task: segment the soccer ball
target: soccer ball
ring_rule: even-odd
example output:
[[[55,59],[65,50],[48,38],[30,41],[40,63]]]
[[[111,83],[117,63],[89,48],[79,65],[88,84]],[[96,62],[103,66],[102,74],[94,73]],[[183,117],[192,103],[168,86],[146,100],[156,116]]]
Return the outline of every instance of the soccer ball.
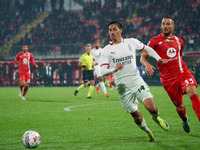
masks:
[[[39,145],[41,141],[39,133],[35,131],[33,131],[29,130],[31,131],[27,131],[23,134],[22,139],[22,141],[24,146],[31,149],[35,148]]]

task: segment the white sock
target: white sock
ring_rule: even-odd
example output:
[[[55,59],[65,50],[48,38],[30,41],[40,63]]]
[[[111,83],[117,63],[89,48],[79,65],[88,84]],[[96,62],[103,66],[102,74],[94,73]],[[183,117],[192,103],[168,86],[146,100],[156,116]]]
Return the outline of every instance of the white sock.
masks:
[[[96,87],[99,88],[99,84],[100,83],[96,84]]]
[[[106,88],[104,82],[99,82],[100,85],[105,95],[106,94],[107,94]]]
[[[142,122],[140,126],[139,124],[138,126],[147,133],[150,133],[152,131],[147,127],[144,117]]]

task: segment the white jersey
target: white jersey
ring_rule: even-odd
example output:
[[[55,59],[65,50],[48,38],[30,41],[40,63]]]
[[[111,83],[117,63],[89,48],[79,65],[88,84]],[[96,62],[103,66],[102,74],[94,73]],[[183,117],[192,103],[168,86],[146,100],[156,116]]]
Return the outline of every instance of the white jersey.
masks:
[[[99,64],[100,63],[100,59],[101,53],[102,48],[96,49],[97,48],[93,48],[91,51],[92,56],[93,54],[94,62],[95,62]]]
[[[115,68],[118,64],[123,64],[124,66],[125,67],[121,70],[116,71],[118,72],[114,72],[114,76],[116,84],[117,85],[120,83],[127,83],[131,80],[141,78],[139,74],[139,70],[137,69],[136,60],[136,50],[139,51],[143,50],[145,46],[143,43],[136,39],[132,38],[127,38],[129,39],[122,39],[122,42],[118,44],[112,44],[112,43],[104,47],[102,51],[101,52],[101,61],[100,59],[101,66],[104,65],[108,65],[110,69],[111,68]]]

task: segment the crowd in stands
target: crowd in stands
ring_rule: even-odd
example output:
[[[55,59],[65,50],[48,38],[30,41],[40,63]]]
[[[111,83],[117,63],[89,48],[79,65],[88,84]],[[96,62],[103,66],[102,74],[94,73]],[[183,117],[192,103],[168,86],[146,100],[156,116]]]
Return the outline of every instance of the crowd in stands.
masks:
[[[100,0],[87,2],[82,11],[65,11],[63,7],[63,0],[60,1],[60,8],[56,10],[55,5],[56,0],[51,0],[51,4],[52,10],[49,15],[42,24],[38,24],[37,28],[32,28],[31,32],[21,39],[19,43],[15,44],[14,46],[20,45],[25,42],[30,45],[36,45],[43,46],[43,48],[33,46],[33,50],[46,55],[49,50],[57,50],[61,51],[61,54],[74,54],[81,53],[81,47],[87,43],[93,43],[96,38],[101,39],[102,45],[106,45],[109,40],[107,26],[110,20],[118,20],[122,22],[124,27],[123,36],[126,37],[134,37],[140,40],[144,43],[147,44],[150,38],[160,33],[160,26],[162,17],[169,16],[175,21],[175,34],[183,39],[185,43],[185,47],[184,51],[192,51],[200,47],[199,37],[200,33],[200,0],[167,0],[169,1],[163,0],[158,1],[154,0],[142,0],[126,1],[122,0],[122,8],[117,8],[116,0],[105,0],[105,4],[102,6]],[[45,0],[41,0],[43,6]],[[46,47],[44,46],[50,45],[50,47]]]
[[[0,19],[1,21],[0,26],[1,30],[0,35],[0,44],[2,44],[10,40],[10,36],[13,34],[17,34],[21,26],[23,26],[28,22],[33,19],[36,18],[36,12],[37,8],[36,7],[37,5],[35,0],[26,0],[22,1],[18,0],[1,0],[0,3],[0,8],[1,12]]]

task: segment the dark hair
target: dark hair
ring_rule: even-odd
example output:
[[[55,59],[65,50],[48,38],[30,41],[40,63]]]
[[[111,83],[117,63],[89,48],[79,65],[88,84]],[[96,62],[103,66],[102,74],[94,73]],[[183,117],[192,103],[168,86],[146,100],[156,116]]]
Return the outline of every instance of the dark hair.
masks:
[[[108,26],[108,27],[112,24],[116,24],[120,30],[121,29],[123,28],[123,27],[121,23],[117,21],[111,21]]]
[[[165,16],[167,17],[163,17],[164,20],[164,18],[171,19],[173,22],[173,19],[169,16]]]

